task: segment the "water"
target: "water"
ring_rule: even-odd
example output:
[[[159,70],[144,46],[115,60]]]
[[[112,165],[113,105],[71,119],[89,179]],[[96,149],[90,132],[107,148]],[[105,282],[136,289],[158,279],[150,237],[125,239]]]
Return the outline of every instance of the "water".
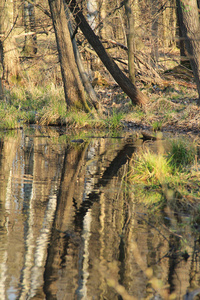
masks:
[[[174,295],[175,299],[182,299],[188,288],[193,290],[199,287],[200,274],[199,269],[199,230],[192,230],[187,212],[178,212],[166,207],[164,211],[151,215],[145,206],[135,201],[134,192],[128,184],[126,175],[129,169],[129,161],[134,152],[142,148],[142,141],[133,142],[131,139],[121,138],[86,137],[83,143],[72,142],[69,133],[63,133],[55,129],[33,128],[7,134],[1,137],[0,146],[1,151],[0,164],[0,299],[126,299],[168,299],[169,295]],[[162,146],[153,142],[154,148]]]

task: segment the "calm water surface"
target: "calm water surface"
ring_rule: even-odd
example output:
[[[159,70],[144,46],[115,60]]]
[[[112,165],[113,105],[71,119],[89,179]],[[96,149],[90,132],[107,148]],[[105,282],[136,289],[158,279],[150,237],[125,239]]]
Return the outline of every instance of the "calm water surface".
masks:
[[[0,160],[0,299],[111,299],[168,299],[170,294],[176,299],[182,299],[188,288],[194,290],[200,286],[199,258],[199,230],[192,231],[188,223],[189,215],[168,209],[157,215],[149,214],[146,208],[135,200],[133,189],[127,183],[127,175],[130,159],[136,151],[142,151],[142,142],[124,138],[87,137],[83,143],[73,142],[68,133],[62,134],[56,130],[33,128],[25,131],[11,132],[1,137],[0,142],[1,155]],[[159,149],[163,146],[153,143],[154,147]]]

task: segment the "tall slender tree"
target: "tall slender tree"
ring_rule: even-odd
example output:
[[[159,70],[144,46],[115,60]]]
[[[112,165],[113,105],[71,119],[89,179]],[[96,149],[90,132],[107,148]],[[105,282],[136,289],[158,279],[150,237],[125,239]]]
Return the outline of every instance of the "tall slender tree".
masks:
[[[134,57],[134,50],[135,52],[134,45],[134,24],[133,5],[133,1],[131,0],[125,0],[125,10],[128,22],[127,37],[128,55],[128,63],[129,73],[129,77],[132,83],[135,84],[135,76]]]
[[[24,1],[24,18],[25,32],[32,32],[33,34],[31,35],[25,35],[25,42],[24,49],[23,49],[27,56],[28,55],[32,55],[36,54],[37,50],[37,35],[33,33],[35,32],[35,13],[34,0],[30,3],[29,1]]]
[[[11,0],[0,0],[0,60],[2,64],[3,69],[3,73],[2,78],[8,82],[12,81],[11,80],[12,75],[13,76],[17,77],[18,76],[20,71],[19,56],[18,52],[14,35],[15,35],[15,22],[17,18],[18,17],[14,18],[14,14],[13,1]]]

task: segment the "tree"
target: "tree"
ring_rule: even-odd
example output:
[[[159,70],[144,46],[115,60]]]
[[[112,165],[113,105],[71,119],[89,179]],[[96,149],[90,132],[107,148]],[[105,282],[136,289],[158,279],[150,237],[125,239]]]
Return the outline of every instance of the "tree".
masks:
[[[33,3],[27,2],[29,1],[24,1],[24,21],[25,31],[26,33],[31,32],[35,32],[35,17],[34,0],[33,1]],[[26,55],[33,55],[37,53],[37,38],[36,34],[32,34],[34,35],[26,35],[25,38],[25,42],[24,49],[23,49]]]
[[[152,0],[151,9],[152,20],[151,27],[151,53],[154,63],[157,65],[159,53],[158,32],[158,27],[159,21],[158,23],[158,18],[157,14],[159,1],[157,0],[153,1]]]
[[[3,69],[3,73],[2,78],[8,82],[10,82],[12,76],[18,77],[19,75],[20,69],[19,56],[17,48],[15,41],[15,36],[14,38],[15,32],[14,27],[17,17],[14,21],[14,14],[13,1],[11,0],[0,0],[0,60],[2,64]]]
[[[198,103],[200,106],[200,26],[198,9],[197,2],[196,0],[177,0],[177,9],[179,17],[179,25],[183,36],[185,40],[185,44],[187,52],[193,72],[199,96]]]
[[[179,38],[178,43],[178,47],[180,50],[180,64],[183,66],[191,68],[189,58],[188,59],[186,49],[185,47],[184,38],[182,34],[181,27],[179,24],[180,24],[178,10],[177,12],[177,20],[178,32]]]
[[[80,79],[79,75],[75,61],[71,39],[69,31],[66,17],[64,9],[64,4],[62,0],[48,0],[52,18],[56,39],[58,51],[62,77],[64,86],[65,98],[68,108],[73,108],[80,109],[84,110],[88,112],[90,110],[85,99],[84,88]]]
[[[125,10],[128,22],[128,30],[127,37],[128,55],[128,63],[129,73],[129,77],[132,83],[135,84],[135,76],[134,57],[134,23],[133,6],[133,2],[130,0],[125,0]]]
[[[74,54],[75,59],[79,73],[80,76],[86,91],[88,94],[95,108],[99,107],[99,102],[95,92],[90,82],[85,70],[84,66],[82,62],[80,53],[75,39],[73,36],[74,33],[73,30],[70,18],[70,12],[68,8],[68,6],[65,11],[68,22],[68,26],[71,38],[72,38],[72,43]]]
[[[80,9],[76,1],[77,0],[65,0],[65,1],[72,13],[77,24],[90,44],[93,48],[107,69],[122,89],[131,99],[133,104],[144,105],[148,100],[146,96],[139,91],[136,87],[120,69],[110,56],[108,54],[99,39],[91,28],[87,22]]]

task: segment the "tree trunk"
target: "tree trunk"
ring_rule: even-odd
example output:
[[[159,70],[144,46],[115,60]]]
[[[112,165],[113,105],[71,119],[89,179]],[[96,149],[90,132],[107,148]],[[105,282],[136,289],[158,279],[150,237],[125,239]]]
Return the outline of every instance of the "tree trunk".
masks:
[[[151,55],[154,61],[156,66],[157,66],[158,62],[159,54],[158,31],[158,16],[156,15],[158,8],[158,0],[154,0],[156,1],[152,1],[151,8],[151,15],[152,19],[151,30]]]
[[[200,106],[200,26],[198,10],[197,1],[195,0],[177,0],[177,8],[179,16],[179,23],[183,36],[185,39],[185,44],[186,48],[193,72],[198,91],[199,97],[198,103]]]
[[[190,67],[190,62],[186,52],[184,39],[181,28],[180,23],[179,17],[180,18],[178,11],[177,9],[177,17],[178,33],[179,35],[178,46],[180,50],[180,64],[186,67]]]
[[[95,34],[87,22],[75,0],[65,0],[66,3],[69,7],[71,11],[72,12],[77,24],[78,25],[88,41],[95,51],[107,69],[122,89],[131,99],[133,104],[143,105],[148,101],[147,97],[139,91],[136,87],[125,75],[119,68],[115,62],[113,60],[108,54],[99,39]]]
[[[128,55],[128,61],[129,77],[132,83],[135,84],[135,71],[134,54],[135,50],[134,43],[134,23],[133,6],[133,2],[130,1],[132,0],[126,0],[125,3],[125,10],[128,22],[128,30],[127,37]]]
[[[35,11],[34,6],[33,4],[28,2],[29,1],[25,1],[24,4],[24,20],[25,32],[35,32]],[[29,56],[37,53],[37,38],[36,34],[32,35],[26,35],[25,38],[25,44],[23,50],[25,54]]]
[[[96,109],[99,108],[99,102],[97,98],[96,94],[89,80],[85,70],[82,62],[80,53],[76,42],[75,38],[73,38],[72,42],[75,60],[77,65],[80,76],[86,91],[88,94],[92,102],[92,103]],[[71,38],[73,35],[73,30],[72,25],[70,19],[70,12],[68,8],[66,10],[66,15],[68,22],[68,26]]]
[[[3,87],[2,80],[0,77],[0,100],[3,100],[4,98],[4,94]]]
[[[99,5],[99,23],[101,22],[102,25],[99,28],[99,35],[101,38],[102,39],[106,39],[106,32],[105,28],[106,24],[105,22],[106,14],[106,0],[101,0],[100,4]]]
[[[171,40],[170,45],[172,48],[176,47],[176,33],[177,27],[176,6],[176,0],[171,0],[171,7],[172,5],[170,17],[171,35]]]
[[[93,31],[94,30],[95,30],[97,23],[96,25],[97,20],[98,10],[98,5],[97,0],[88,0],[87,3],[87,19]]]
[[[16,47],[14,35],[15,33],[13,15],[14,11],[13,10],[13,1],[11,0],[6,1],[2,0],[0,0],[0,61],[2,64],[3,69],[3,73],[2,78],[8,82],[11,82],[13,75],[16,79],[19,75],[20,69],[20,65],[18,52]]]
[[[62,77],[64,86],[65,98],[68,108],[74,108],[82,110],[89,112],[90,110],[85,99],[84,88],[80,79],[77,67],[75,61],[71,39],[69,31],[66,17],[64,9],[64,4],[62,0],[48,0],[49,4],[54,27],[57,44],[58,51]]]

